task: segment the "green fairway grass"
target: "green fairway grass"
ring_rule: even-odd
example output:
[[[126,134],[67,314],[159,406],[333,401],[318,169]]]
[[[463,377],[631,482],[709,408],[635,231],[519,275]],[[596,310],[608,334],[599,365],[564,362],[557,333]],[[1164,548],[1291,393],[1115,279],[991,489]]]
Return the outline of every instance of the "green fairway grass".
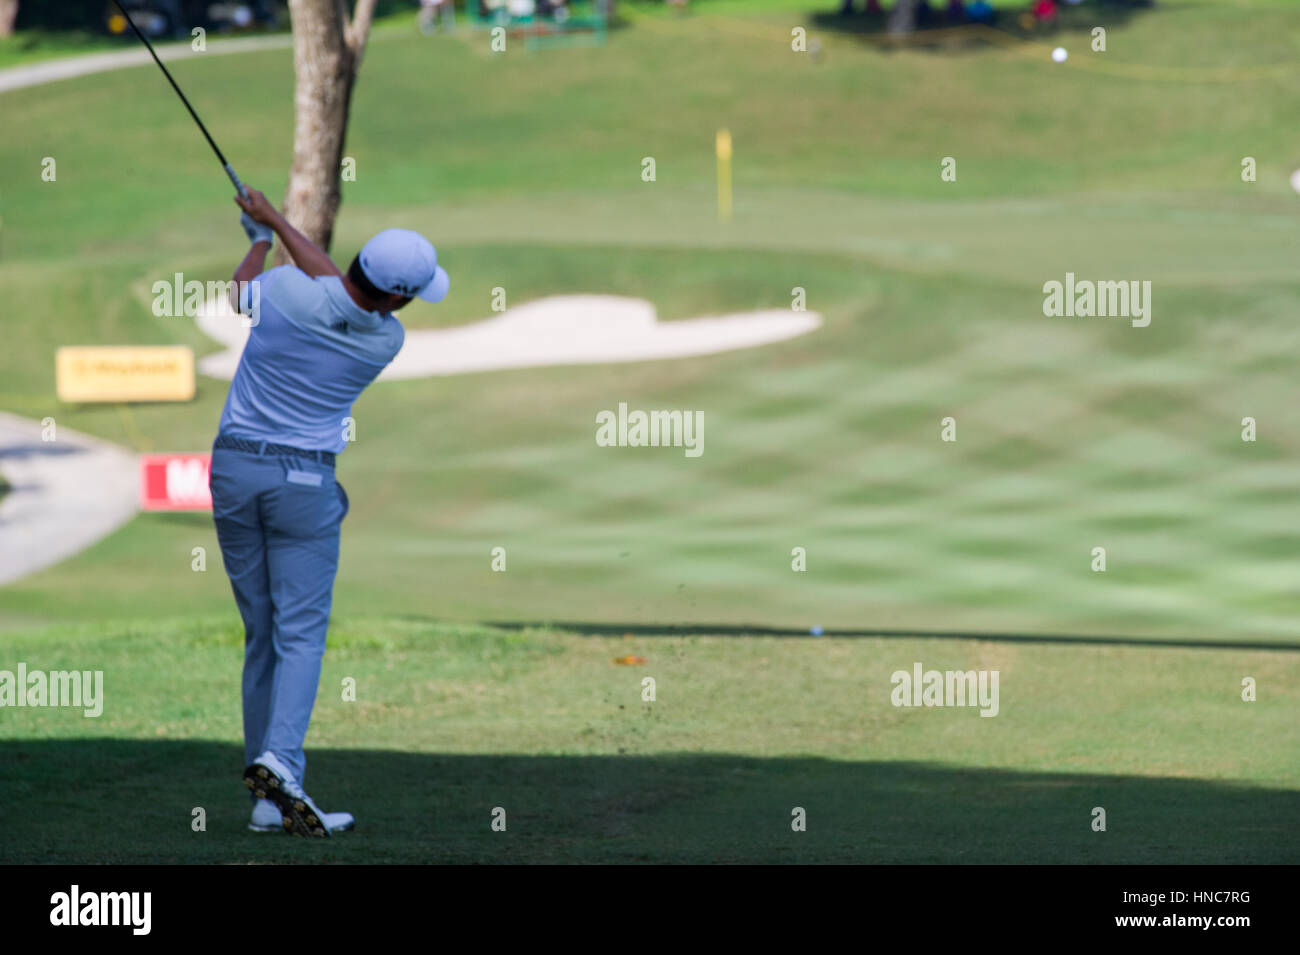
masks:
[[[453,279],[450,299],[400,313],[412,331],[488,319],[498,286],[513,306],[547,295],[595,292],[648,299],[664,321],[789,305],[796,286],[825,322],[816,332],[772,346],[682,360],[507,371],[376,384],[356,403],[357,439],[337,466],[350,497],[321,702],[308,747],[312,794],[363,819],[355,839],[310,847],[241,832],[237,619],[209,514],[144,514],[80,555],[0,590],[0,667],[104,668],[111,704],[98,722],[62,711],[0,711],[0,779],[3,860],[392,861],[1296,861],[1296,752],[1299,411],[1294,400],[1297,199],[1286,179],[1300,164],[1297,10],[1284,3],[1166,3],[1112,25],[1105,55],[1070,33],[1013,45],[891,50],[830,33],[820,62],[789,51],[790,28],[825,6],[698,4],[688,18],[634,6],[604,47],[492,56],[484,33],[428,38],[389,23],[374,36],[357,88],[346,155],[355,158],[332,250],[345,263],[375,230],[400,225],[429,234]],[[63,344],[190,344],[200,355],[220,350],[187,320],[150,314],[155,280],[227,278],[245,249],[228,183],[158,71],[140,67],[0,95],[9,136],[0,139],[0,285],[9,347],[0,352],[0,408],[150,451],[207,450],[228,385],[200,376],[194,403],[65,407],[54,398],[53,351]],[[174,71],[242,177],[279,201],[292,149],[292,56],[288,50],[184,60]],[[888,674],[920,660],[929,668],[1002,668],[1002,714],[892,708]],[[164,774],[186,779],[152,815],[104,823],[75,845],[20,808],[33,794],[80,780],[122,811],[138,811]],[[705,451],[597,447],[596,413],[619,406],[702,411]],[[1043,284],[1066,276],[1152,282],[1154,320],[1044,317]],[[714,133],[734,136],[735,219],[716,221]],[[813,628],[902,635],[820,638],[753,634]],[[1098,638],[1099,643],[958,639],[1032,635]],[[487,828],[495,805],[519,808],[506,834]],[[370,772],[394,776],[392,795],[367,790]],[[791,807],[809,809],[808,833],[790,833]],[[356,704],[337,702],[345,675],[360,681]],[[209,832],[188,830],[193,806],[209,808]],[[659,701],[640,702],[643,675],[659,678]],[[1112,814],[1106,834],[1088,828],[1096,805]],[[610,664],[624,653],[650,657],[648,669]],[[1240,701],[1245,676],[1259,680],[1259,702]],[[1258,160],[1258,182],[1241,182],[1242,157]],[[957,159],[957,182],[939,180],[943,157]],[[58,160],[58,181],[40,181],[45,156]],[[946,416],[957,419],[957,442],[939,440]],[[1240,440],[1245,416],[1258,421],[1258,441]],[[1058,41],[1072,49],[1067,65],[1047,57]],[[643,158],[656,159],[656,182],[641,181]]]

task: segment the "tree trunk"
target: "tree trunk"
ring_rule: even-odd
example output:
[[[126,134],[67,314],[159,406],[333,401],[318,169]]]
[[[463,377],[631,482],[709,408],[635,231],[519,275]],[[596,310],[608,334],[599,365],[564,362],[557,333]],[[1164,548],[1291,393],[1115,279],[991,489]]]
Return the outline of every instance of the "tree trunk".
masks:
[[[12,35],[19,7],[19,0],[0,0],[0,37],[8,37]]]
[[[895,7],[888,17],[887,27],[888,33],[910,33],[915,31],[916,25],[917,0],[897,0]]]
[[[290,0],[295,74],[295,124],[293,158],[284,204],[284,213],[291,223],[321,248],[328,251],[340,202],[340,170],[346,138],[351,96],[369,32],[376,0],[357,0],[353,18],[348,19],[345,0]],[[288,261],[288,254],[280,244],[276,254],[277,265]]]

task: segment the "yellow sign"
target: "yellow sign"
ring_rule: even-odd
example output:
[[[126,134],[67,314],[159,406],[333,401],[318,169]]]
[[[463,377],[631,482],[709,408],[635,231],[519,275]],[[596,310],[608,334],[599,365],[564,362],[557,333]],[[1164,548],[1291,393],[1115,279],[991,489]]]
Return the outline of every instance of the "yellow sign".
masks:
[[[195,376],[193,350],[186,346],[66,346],[58,349],[56,355],[57,394],[60,400],[68,403],[107,402],[189,401],[195,397]]]

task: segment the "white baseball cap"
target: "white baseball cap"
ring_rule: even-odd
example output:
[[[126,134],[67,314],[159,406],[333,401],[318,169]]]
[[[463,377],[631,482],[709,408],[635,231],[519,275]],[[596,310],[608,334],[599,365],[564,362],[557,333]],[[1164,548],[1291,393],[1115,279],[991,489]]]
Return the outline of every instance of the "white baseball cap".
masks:
[[[446,271],[438,265],[436,249],[425,237],[411,230],[392,228],[380,232],[365,244],[359,254],[360,265],[365,275],[376,288],[387,293],[419,298],[434,303],[441,301],[449,292],[449,277]]]

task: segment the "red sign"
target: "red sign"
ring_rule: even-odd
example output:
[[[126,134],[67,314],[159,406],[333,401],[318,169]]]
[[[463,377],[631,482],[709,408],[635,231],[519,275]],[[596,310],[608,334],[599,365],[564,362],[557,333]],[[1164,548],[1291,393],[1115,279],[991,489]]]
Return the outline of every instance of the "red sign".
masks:
[[[140,501],[142,510],[149,511],[210,510],[212,505],[209,488],[210,453],[198,454],[153,454],[140,456]]]

